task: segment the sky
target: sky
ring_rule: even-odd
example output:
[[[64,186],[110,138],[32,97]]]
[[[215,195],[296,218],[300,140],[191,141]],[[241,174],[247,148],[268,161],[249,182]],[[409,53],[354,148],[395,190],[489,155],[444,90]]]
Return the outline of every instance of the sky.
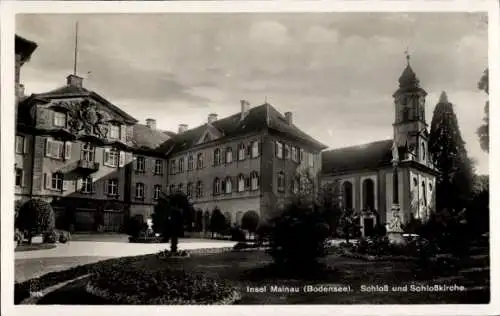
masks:
[[[53,15],[49,14],[17,15],[16,34],[37,42],[39,46],[21,72],[21,80],[28,94],[48,91],[64,85],[66,76],[73,72],[76,20],[79,24],[77,73],[84,78],[84,86],[95,91],[136,118],[143,124],[147,118],[155,118],[159,129],[177,131],[179,123],[194,127],[206,122],[209,112],[224,117],[240,111],[240,99],[248,100],[253,107],[266,101],[282,112],[292,111],[294,123],[305,132],[332,148],[336,148],[393,138],[394,104],[392,95],[398,87],[398,79],[406,64],[405,49],[411,54],[411,65],[427,94],[426,116],[429,126],[434,108],[443,90],[454,107],[469,156],[477,162],[476,169],[478,173],[488,174],[488,155],[481,150],[475,131],[482,123],[487,95],[476,86],[488,63],[487,19],[484,13],[343,13],[209,13]]]

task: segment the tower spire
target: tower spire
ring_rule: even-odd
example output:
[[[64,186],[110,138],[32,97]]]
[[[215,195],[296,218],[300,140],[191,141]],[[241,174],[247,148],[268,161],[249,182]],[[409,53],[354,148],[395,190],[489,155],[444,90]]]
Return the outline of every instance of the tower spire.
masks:
[[[78,48],[78,20],[75,25],[75,37],[74,54],[74,64],[73,75],[77,76],[77,66]]]

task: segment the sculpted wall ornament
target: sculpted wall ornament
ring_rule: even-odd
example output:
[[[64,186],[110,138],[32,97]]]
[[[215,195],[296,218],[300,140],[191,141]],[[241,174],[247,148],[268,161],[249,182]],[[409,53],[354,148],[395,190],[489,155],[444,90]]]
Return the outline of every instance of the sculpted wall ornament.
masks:
[[[68,123],[70,130],[74,133],[79,133],[82,131],[89,135],[95,135],[105,139],[108,133],[107,121],[109,120],[109,115],[97,109],[97,104],[93,101],[86,99],[79,101],[62,101],[65,102],[64,106],[68,109],[68,117],[69,115]]]

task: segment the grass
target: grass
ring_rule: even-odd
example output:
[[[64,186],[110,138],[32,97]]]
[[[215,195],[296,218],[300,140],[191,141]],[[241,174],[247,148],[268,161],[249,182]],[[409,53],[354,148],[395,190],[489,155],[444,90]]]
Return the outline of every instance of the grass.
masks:
[[[468,303],[485,303],[489,301],[489,292],[442,292],[438,293],[434,292],[413,293],[409,292],[361,292],[361,285],[409,285],[415,282],[415,263],[407,262],[367,262],[355,259],[351,259],[332,254],[321,260],[322,265],[328,268],[321,271],[321,277],[310,278],[309,280],[277,272],[270,256],[260,251],[250,252],[228,252],[214,255],[202,256],[193,256],[187,259],[179,260],[160,260],[154,255],[141,256],[136,260],[127,264],[139,269],[154,270],[169,268],[180,269],[216,276],[225,280],[240,291],[242,298],[238,304],[421,304]],[[39,304],[79,304],[83,305],[110,304],[100,299],[87,295],[84,288],[87,280],[81,280],[70,284],[44,297]],[[271,286],[276,285],[302,288],[307,285],[345,285],[351,287],[351,293],[322,293],[306,294],[302,292],[298,294],[282,293],[256,293],[247,291],[248,287]],[[428,279],[427,284],[441,284]]]
[[[27,244],[23,244],[19,245],[15,248],[15,252],[35,251],[36,250],[46,250],[56,248],[57,246],[56,244],[40,243],[38,244],[30,244],[32,245]]]

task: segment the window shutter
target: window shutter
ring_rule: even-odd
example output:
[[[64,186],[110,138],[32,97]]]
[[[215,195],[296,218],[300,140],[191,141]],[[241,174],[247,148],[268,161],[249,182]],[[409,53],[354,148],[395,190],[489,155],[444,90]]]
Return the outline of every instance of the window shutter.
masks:
[[[64,159],[68,160],[69,159],[71,158],[71,153],[72,143],[70,142],[66,142],[65,145],[64,155]]]
[[[104,183],[104,193],[106,196],[109,192],[108,191],[108,186],[109,180],[106,180]]]
[[[50,157],[49,146],[49,138],[46,138],[45,141],[45,155],[46,157]]]
[[[45,173],[44,176],[45,188],[47,189],[51,189],[51,174],[49,173]]]
[[[82,178],[78,178],[76,181],[76,186],[75,191],[78,192],[82,192],[83,190],[83,180]]]
[[[28,139],[30,138],[26,137],[23,137],[23,152],[24,154],[28,153],[28,142],[29,144]]]
[[[110,151],[110,149],[108,148],[104,148],[103,155],[103,165],[108,166],[110,165],[107,163],[107,159],[109,155]]]
[[[124,167],[125,163],[125,152],[121,151],[119,153],[119,168]]]
[[[62,183],[62,189],[63,191],[67,191],[68,189],[68,183],[69,181],[65,179],[64,178],[63,176]]]
[[[143,162],[144,160],[144,167],[143,171],[146,172],[148,167],[148,161],[147,157],[144,157]]]

